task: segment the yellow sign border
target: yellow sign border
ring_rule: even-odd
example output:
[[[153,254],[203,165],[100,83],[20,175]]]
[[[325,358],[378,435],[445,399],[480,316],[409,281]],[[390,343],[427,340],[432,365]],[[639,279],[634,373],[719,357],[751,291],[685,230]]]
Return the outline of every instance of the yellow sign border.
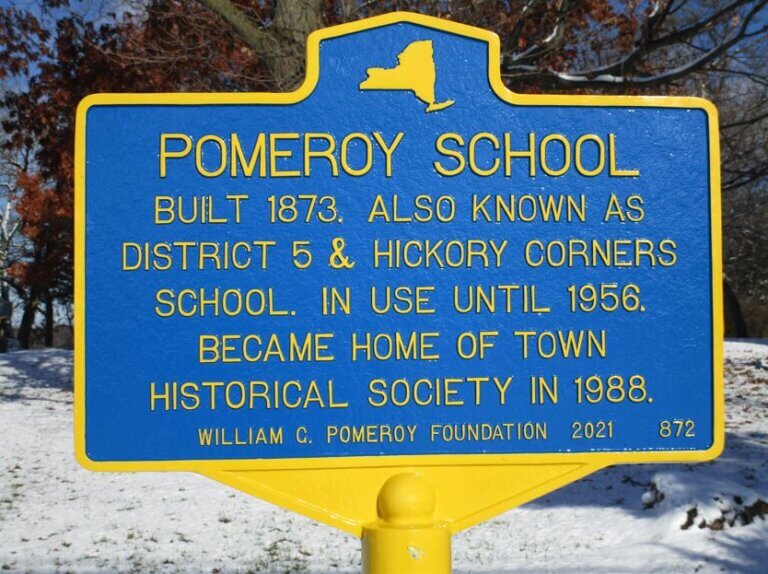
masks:
[[[407,12],[395,12],[320,30],[310,34],[307,43],[307,71],[304,83],[291,93],[173,93],[151,94],[94,94],[83,99],[77,109],[75,152],[75,396],[75,450],[77,461],[87,469],[97,471],[186,471],[202,473],[214,478],[225,471],[385,468],[451,467],[486,465],[520,465],[585,464],[590,471],[615,464],[662,462],[694,462],[710,460],[720,455],[724,447],[723,342],[722,253],[718,115],[716,107],[709,101],[695,97],[526,95],[513,93],[503,83],[500,71],[500,39],[493,32],[433,17]],[[316,86],[319,76],[319,48],[322,41],[366,30],[399,23],[409,23],[482,41],[488,43],[488,76],[492,90],[503,101],[515,105],[625,107],[656,107],[700,109],[708,116],[711,219],[714,407],[713,444],[708,450],[526,454],[410,455],[280,459],[145,461],[104,462],[91,460],[86,453],[85,438],[85,186],[85,141],[87,113],[91,107],[103,105],[132,105],[295,104],[307,98]],[[296,505],[274,492],[273,500],[289,507]],[[358,532],[353,528],[343,528],[354,533]],[[302,512],[312,515],[305,507]]]

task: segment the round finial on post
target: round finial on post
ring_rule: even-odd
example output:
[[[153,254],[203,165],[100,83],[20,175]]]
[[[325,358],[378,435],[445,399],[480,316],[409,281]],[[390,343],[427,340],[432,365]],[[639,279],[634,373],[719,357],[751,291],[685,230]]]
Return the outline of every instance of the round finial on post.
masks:
[[[392,476],[382,485],[377,498],[377,521],[366,526],[363,531],[363,574],[449,574],[451,570],[451,534],[447,523],[435,522],[436,492],[431,483],[420,473],[406,472]]]
[[[414,473],[402,473],[389,478],[382,487],[379,493],[377,501],[377,514],[381,520],[393,525],[406,525],[411,526],[432,524],[436,503],[436,495],[433,487],[422,475]]]

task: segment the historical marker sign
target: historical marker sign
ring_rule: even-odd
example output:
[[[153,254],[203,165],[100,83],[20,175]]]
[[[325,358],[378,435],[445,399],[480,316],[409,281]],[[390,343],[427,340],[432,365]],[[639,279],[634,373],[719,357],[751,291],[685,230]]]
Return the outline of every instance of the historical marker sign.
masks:
[[[397,14],[318,33],[310,39],[308,77],[303,87],[291,94],[233,94],[95,95],[81,105],[78,124],[77,371],[77,451],[89,469],[190,469],[214,475],[225,470],[421,467],[462,465],[581,464],[593,469],[610,463],[711,459],[722,448],[719,185],[716,111],[707,101],[685,98],[522,96],[505,90],[498,75],[498,44],[494,34],[419,16]]]

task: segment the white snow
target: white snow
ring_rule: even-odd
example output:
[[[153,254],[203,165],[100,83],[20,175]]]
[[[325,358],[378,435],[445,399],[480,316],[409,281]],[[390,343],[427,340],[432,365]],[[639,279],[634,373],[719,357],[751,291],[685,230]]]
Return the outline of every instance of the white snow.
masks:
[[[71,352],[50,350],[0,354],[0,572],[287,572],[354,572],[360,569],[359,540],[196,475],[179,473],[94,474],[79,467],[73,457],[72,431]],[[768,520],[754,514],[768,499],[768,342],[733,341],[726,344],[727,442],[724,455],[715,462],[696,465],[635,465],[610,468],[455,536],[453,553],[455,572],[667,572],[768,572]]]

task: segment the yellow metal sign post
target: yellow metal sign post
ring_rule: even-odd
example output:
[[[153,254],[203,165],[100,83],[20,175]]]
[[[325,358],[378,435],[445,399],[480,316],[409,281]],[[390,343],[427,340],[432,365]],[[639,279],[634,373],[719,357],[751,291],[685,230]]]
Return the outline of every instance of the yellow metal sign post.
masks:
[[[721,453],[724,439],[718,124],[713,104],[696,98],[523,95],[511,93],[501,80],[499,38],[491,32],[417,14],[394,13],[315,32],[308,40],[307,79],[294,93],[218,94],[95,94],[78,108],[76,151],[76,276],[75,443],[78,462],[95,471],[186,471],[200,474],[363,538],[363,568],[368,574],[449,573],[451,535],[613,464],[708,461]]]

